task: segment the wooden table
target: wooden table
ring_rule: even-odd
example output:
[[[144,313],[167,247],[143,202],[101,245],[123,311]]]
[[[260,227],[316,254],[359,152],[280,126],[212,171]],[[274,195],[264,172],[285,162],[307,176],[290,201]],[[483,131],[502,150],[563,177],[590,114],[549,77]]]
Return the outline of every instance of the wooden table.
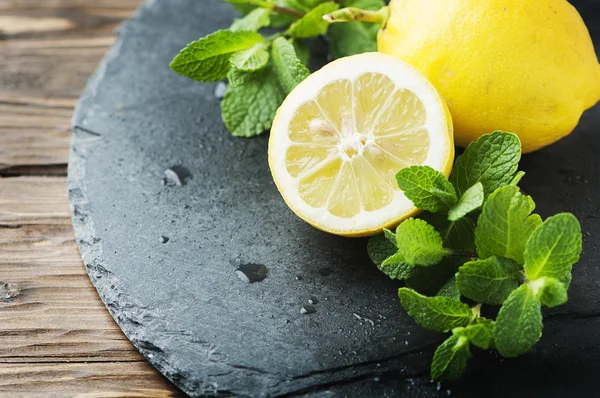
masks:
[[[15,397],[104,397],[181,396],[180,392],[146,362],[121,332],[100,300],[85,271],[73,236],[66,190],[66,175],[71,134],[70,121],[74,107],[87,79],[114,40],[113,29],[132,14],[139,0],[0,0],[0,397]]]

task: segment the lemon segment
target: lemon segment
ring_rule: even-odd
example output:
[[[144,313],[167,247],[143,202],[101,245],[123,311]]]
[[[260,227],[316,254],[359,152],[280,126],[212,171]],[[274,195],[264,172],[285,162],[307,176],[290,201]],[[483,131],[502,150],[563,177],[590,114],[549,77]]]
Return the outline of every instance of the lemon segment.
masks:
[[[319,229],[344,236],[365,236],[374,234],[414,214],[418,211],[397,186],[395,175],[400,169],[413,165],[428,165],[448,175],[454,158],[452,124],[444,102],[433,86],[411,66],[390,56],[377,53],[367,53],[334,61],[305,80],[288,96],[280,108],[274,121],[269,142],[269,163],[275,182],[285,201],[298,216]]]

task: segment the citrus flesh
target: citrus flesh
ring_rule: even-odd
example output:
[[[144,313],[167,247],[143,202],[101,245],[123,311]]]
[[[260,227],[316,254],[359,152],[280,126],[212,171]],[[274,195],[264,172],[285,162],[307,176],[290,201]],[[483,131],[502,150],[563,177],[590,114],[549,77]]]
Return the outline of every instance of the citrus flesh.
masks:
[[[446,100],[454,121],[456,143],[464,147],[483,134],[498,130],[512,131],[518,135],[522,143],[524,152],[530,152],[546,146],[571,133],[578,123],[583,111],[593,106],[600,98],[600,67],[589,32],[577,10],[565,0],[543,0],[537,1],[505,0],[391,0],[389,4],[390,17],[378,37],[378,50],[411,64],[431,81]]]
[[[331,233],[347,236],[370,236],[417,213],[416,209],[397,186],[395,175],[400,169],[413,165],[428,165],[448,176],[454,157],[451,119],[444,101],[431,84],[411,66],[390,56],[377,53],[368,53],[336,60],[312,75],[294,89],[281,106],[274,120],[269,143],[269,165],[276,184],[288,206],[301,218],[318,228]]]

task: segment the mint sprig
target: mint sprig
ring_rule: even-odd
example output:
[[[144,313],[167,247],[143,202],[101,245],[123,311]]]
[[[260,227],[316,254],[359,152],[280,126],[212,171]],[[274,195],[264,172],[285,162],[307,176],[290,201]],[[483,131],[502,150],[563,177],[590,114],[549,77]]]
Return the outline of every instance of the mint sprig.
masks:
[[[339,2],[328,0],[223,0],[244,15],[234,20],[228,29],[220,30],[188,44],[171,62],[170,67],[180,75],[202,82],[213,82],[228,78],[229,84],[225,98],[221,103],[222,115],[225,126],[231,134],[241,137],[254,137],[270,129],[276,112],[286,95],[310,74],[307,66],[311,55],[303,41],[327,34],[330,24],[322,17],[341,8]],[[349,23],[344,27],[335,27],[339,31],[348,29],[341,41],[362,42],[354,48],[357,52],[375,51],[377,25],[368,27],[369,34],[365,35],[363,30],[354,31]],[[383,7],[382,0],[355,0],[367,7]],[[278,33],[261,34],[263,28],[278,28]],[[331,51],[341,54],[333,45]]]
[[[483,136],[469,146],[457,160],[449,180],[442,174],[426,166],[415,166],[398,171],[398,184],[415,206],[428,211],[416,219],[409,219],[400,224],[394,233],[386,230],[384,235],[374,236],[369,242],[369,254],[381,270],[393,279],[403,280],[407,286],[399,290],[400,303],[420,326],[439,332],[451,332],[450,337],[438,347],[433,358],[431,373],[433,379],[451,380],[460,376],[466,368],[472,346],[484,349],[496,348],[501,356],[509,358],[521,355],[530,350],[542,337],[543,325],[542,306],[553,307],[567,303],[572,267],[579,259],[582,248],[582,237],[579,222],[571,213],[561,213],[544,220],[534,212],[534,200],[520,191],[518,184],[525,173],[517,171],[521,153],[520,142],[516,135],[504,132],[496,132]],[[496,320],[483,318],[480,311],[483,305],[500,306]],[[473,220],[477,216],[476,227]]]

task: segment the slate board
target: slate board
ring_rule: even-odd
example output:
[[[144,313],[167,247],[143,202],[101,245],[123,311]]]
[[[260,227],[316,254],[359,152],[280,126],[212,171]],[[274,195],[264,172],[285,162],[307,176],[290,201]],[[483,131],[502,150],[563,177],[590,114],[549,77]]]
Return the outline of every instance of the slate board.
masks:
[[[107,307],[127,336],[152,364],[190,396],[250,396],[446,396],[450,388],[452,396],[558,396],[589,395],[600,385],[596,369],[600,359],[600,271],[598,267],[598,205],[600,201],[600,106],[586,112],[576,132],[556,145],[525,157],[521,166],[528,174],[521,185],[536,199],[541,216],[572,210],[581,221],[584,233],[584,254],[575,269],[569,304],[555,311],[548,311],[543,339],[530,354],[515,360],[500,360],[491,353],[476,350],[462,381],[440,387],[429,381],[428,368],[434,348],[443,337],[420,328],[401,310],[397,297],[398,285],[373,268],[365,252],[366,241],[340,238],[317,231],[294,216],[281,199],[271,179],[267,163],[267,135],[251,140],[230,137],[220,119],[219,100],[214,97],[215,84],[198,84],[172,73],[167,64],[183,45],[230,23],[234,15],[229,6],[216,0],[156,0],[145,3],[134,18],[120,28],[120,38],[89,82],[74,116],[74,136],[69,169],[69,194],[77,240],[90,277]],[[261,283],[247,284],[236,277],[237,266],[248,263],[266,264],[270,275]],[[600,3],[584,0],[575,2],[600,45]],[[183,186],[163,186],[163,170],[176,165],[186,167],[191,175]],[[312,295],[319,299],[315,314],[301,315],[300,309]]]

